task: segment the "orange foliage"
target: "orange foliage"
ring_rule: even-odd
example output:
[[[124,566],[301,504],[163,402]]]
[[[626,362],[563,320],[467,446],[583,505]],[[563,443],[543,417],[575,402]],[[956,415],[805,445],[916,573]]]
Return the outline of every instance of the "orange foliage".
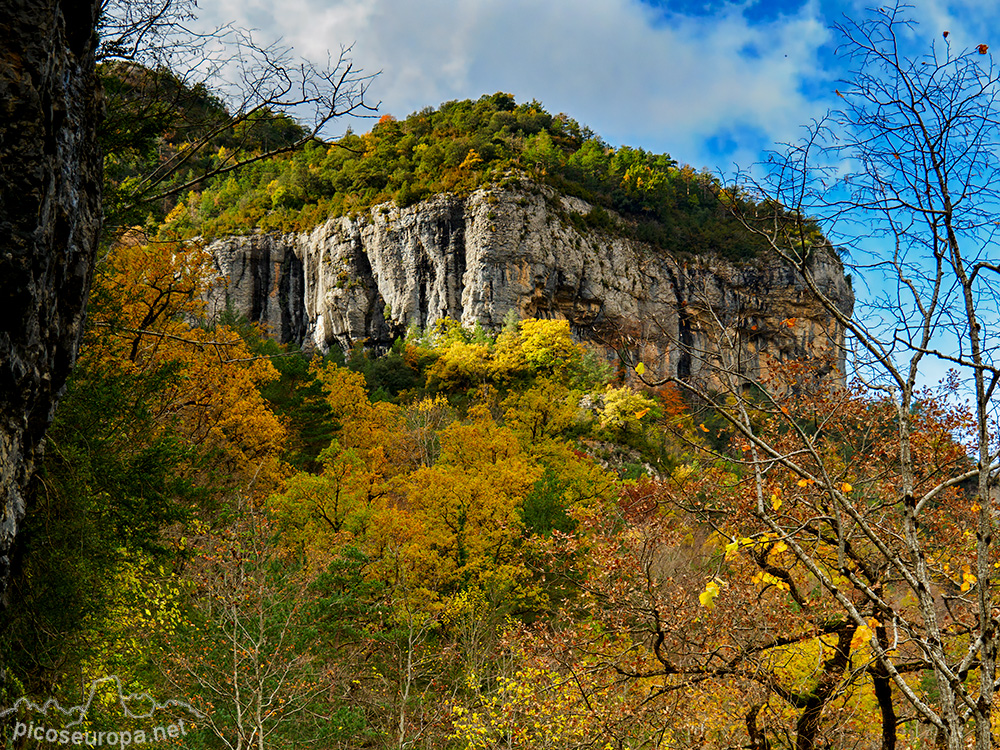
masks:
[[[179,243],[145,244],[132,243],[114,246],[97,273],[92,293],[91,324],[80,355],[85,365],[110,373],[122,373],[151,378],[160,385],[154,401],[161,430],[173,430],[202,455],[213,455],[211,470],[224,484],[247,486],[254,483],[264,486],[278,479],[285,429],[261,395],[258,387],[278,376],[269,360],[255,357],[237,332],[223,325],[208,328],[197,325],[205,306],[201,298],[212,270],[209,255],[199,246]]]

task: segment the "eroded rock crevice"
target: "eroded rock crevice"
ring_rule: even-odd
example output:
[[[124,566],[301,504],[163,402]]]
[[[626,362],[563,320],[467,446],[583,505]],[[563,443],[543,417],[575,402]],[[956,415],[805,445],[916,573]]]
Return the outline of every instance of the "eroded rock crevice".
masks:
[[[759,376],[767,362],[805,356],[826,357],[843,372],[843,331],[808,291],[796,271],[766,257],[737,262],[696,253],[678,258],[619,236],[595,232],[583,233],[564,217],[570,211],[586,214],[591,208],[577,198],[558,198],[543,188],[523,190],[489,188],[462,198],[443,195],[401,210],[393,205],[375,206],[367,217],[333,219],[305,234],[261,234],[223,239],[211,245],[221,279],[211,294],[211,310],[231,306],[270,328],[275,335],[324,350],[360,341],[379,350],[411,325],[424,327],[446,317],[496,330],[512,309],[521,317],[567,318],[578,336],[598,341],[630,340],[654,376],[698,377],[719,364],[721,348],[738,339],[740,351],[723,353],[751,376]],[[809,272],[846,315],[853,311],[853,293],[833,250],[816,253]],[[279,280],[269,293],[243,282],[242,263],[259,262],[278,268],[274,259],[291,257],[299,264],[279,266],[299,276],[287,283]],[[283,285],[302,294],[279,304],[276,291]],[[253,248],[267,246],[259,261],[251,261]]]

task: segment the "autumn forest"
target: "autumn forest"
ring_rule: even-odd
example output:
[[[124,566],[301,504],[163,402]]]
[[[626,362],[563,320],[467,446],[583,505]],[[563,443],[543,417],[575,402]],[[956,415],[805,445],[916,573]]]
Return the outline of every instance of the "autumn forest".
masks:
[[[116,675],[124,692],[190,703],[191,729],[170,744],[194,748],[493,749],[914,748],[992,747],[997,625],[995,519],[996,452],[994,299],[989,293],[992,187],[955,183],[995,160],[989,127],[964,105],[998,82],[973,49],[932,66],[876,57],[899,23],[892,14],[845,27],[864,61],[844,109],[855,134],[827,147],[825,125],[785,155],[774,175],[731,183],[642,148],[613,147],[571,118],[501,93],[371,122],[370,132],[325,141],[279,110],[261,107],[242,119],[208,89],[188,86],[172,72],[109,59],[100,69],[110,108],[104,131],[105,227],[77,363],[48,433],[18,551],[0,634],[0,710],[25,695],[76,706],[94,678]],[[286,231],[492,184],[538,185],[586,200],[592,211],[560,217],[581,232],[624,237],[658,253],[786,264],[847,339],[849,372],[838,372],[826,358],[776,358],[751,375],[719,358],[712,379],[655,378],[632,331],[580,337],[567,320],[523,318],[514,309],[496,329],[444,319],[410,329],[384,352],[359,341],[347,351],[286,344],[236,312],[206,316],[206,289],[217,282],[208,240],[257,230]],[[810,276],[814,255],[835,250],[822,230],[848,207],[876,215],[865,227],[895,240],[897,256],[872,266],[894,278],[893,302],[868,321],[842,313]],[[810,204],[815,151],[857,148],[859,172]],[[84,719],[88,730],[121,732],[142,723],[101,691]],[[4,748],[29,747],[11,723],[0,723]],[[719,322],[720,347],[734,347],[736,333]],[[927,110],[948,114],[926,125]]]

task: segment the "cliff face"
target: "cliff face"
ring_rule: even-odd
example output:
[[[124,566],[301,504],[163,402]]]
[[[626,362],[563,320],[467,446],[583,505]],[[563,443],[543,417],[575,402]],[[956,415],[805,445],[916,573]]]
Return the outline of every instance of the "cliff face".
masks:
[[[25,488],[32,475],[36,454],[77,351],[100,225],[101,161],[95,136],[101,109],[94,67],[94,33],[98,3],[93,0],[37,3],[26,0],[5,0],[0,6],[0,34],[4,48],[0,60],[0,291],[0,423],[0,603],[9,571],[9,555],[25,506]]]
[[[403,209],[390,205],[374,207],[370,217],[332,219],[308,233],[287,235],[265,234],[224,239],[211,245],[221,280],[210,295],[210,313],[229,308],[267,326],[283,340],[346,348],[358,340],[382,347],[411,325],[426,326],[444,317],[496,329],[512,308],[521,317],[553,317],[569,319],[578,337],[607,342],[624,338],[655,375],[699,376],[722,353],[747,374],[762,374],[771,359],[829,355],[843,372],[842,332],[807,291],[793,270],[766,258],[737,263],[698,255],[678,259],[641,244],[592,230],[580,231],[571,214],[586,215],[592,207],[578,199],[557,197],[546,190],[507,190],[492,188],[461,198],[443,196]],[[818,253],[810,268],[824,291],[849,315],[854,295],[833,252]]]

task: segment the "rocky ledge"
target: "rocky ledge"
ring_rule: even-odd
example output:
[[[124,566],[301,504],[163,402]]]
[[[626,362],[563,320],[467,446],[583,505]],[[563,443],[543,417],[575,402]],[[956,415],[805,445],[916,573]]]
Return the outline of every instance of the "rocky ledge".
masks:
[[[464,197],[441,196],[403,209],[389,204],[374,207],[367,216],[334,218],[301,234],[257,234],[222,239],[210,244],[219,277],[209,296],[209,314],[217,315],[228,308],[268,327],[276,337],[325,350],[334,345],[346,349],[359,340],[373,347],[386,346],[411,325],[425,327],[444,317],[497,330],[512,309],[521,317],[568,318],[576,335],[606,345],[626,343],[656,376],[699,377],[722,355],[747,375],[761,376],[774,361],[809,356],[828,359],[830,370],[843,372],[843,330],[808,290],[797,272],[773,258],[756,258],[738,262],[694,253],[678,258],[641,243],[590,228],[582,220],[593,208],[583,200],[558,196],[545,188],[513,189],[491,187]],[[853,309],[854,295],[839,258],[829,247],[816,253],[809,270],[822,291],[848,316]]]

